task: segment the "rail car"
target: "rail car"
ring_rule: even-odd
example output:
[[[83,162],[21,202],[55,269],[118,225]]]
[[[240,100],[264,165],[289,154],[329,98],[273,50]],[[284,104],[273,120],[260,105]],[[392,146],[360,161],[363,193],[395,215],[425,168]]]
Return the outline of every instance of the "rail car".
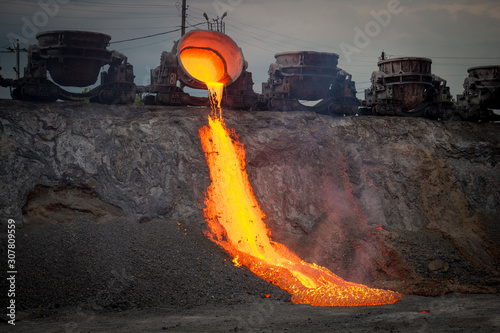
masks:
[[[339,55],[333,53],[300,51],[279,53],[275,55],[276,62],[270,65],[268,72],[269,77],[268,81],[262,84],[262,93],[257,104],[257,108],[263,110],[283,111],[290,110],[313,110],[320,113],[335,115],[357,115],[360,102],[356,97],[355,85],[350,74],[337,67]],[[300,101],[317,101],[321,101],[313,106],[306,106]]]
[[[171,51],[162,53],[159,66],[151,70],[150,77],[150,85],[138,87],[139,92],[145,94],[144,99],[145,104],[173,105],[178,106],[182,105],[209,106],[209,98],[191,96],[183,90],[185,86],[196,89],[207,89],[206,84],[194,78],[185,67],[182,60],[182,53],[193,49],[204,50],[208,55],[220,57],[225,69],[225,86],[222,103],[222,107],[247,110],[254,106],[257,96],[253,90],[252,73],[247,71],[247,63],[244,58],[242,51],[230,37],[220,32],[200,30],[195,30],[186,34],[179,40],[175,42]]]
[[[9,80],[1,79],[2,86],[10,86],[12,99],[51,101],[60,100],[84,100],[89,99],[89,101],[109,104],[114,103],[131,103],[135,100],[136,88],[134,81],[133,66],[127,62],[127,57],[118,52],[106,50],[111,37],[105,34],[92,32],[78,31],[48,31],[36,35],[38,43],[28,47],[28,62],[24,70],[23,77]],[[95,83],[101,69],[105,65],[109,65],[108,70],[101,73],[101,84],[85,93],[76,93],[65,90],[60,86],[73,87],[86,87]]]
[[[431,68],[432,60],[427,58],[407,57],[402,58],[386,59],[383,52],[380,60],[377,64],[380,70],[372,72],[370,88],[365,90],[365,98],[361,112],[377,115],[422,116],[434,119],[451,119],[456,111],[449,89],[446,85],[446,81],[432,73]]]
[[[446,81],[431,72],[432,59],[409,57],[387,59],[384,52],[376,64],[379,68],[371,74],[371,86],[365,90],[363,100],[356,99],[356,87],[351,75],[337,66],[339,57],[336,53],[306,51],[284,52],[275,55],[275,62],[270,65],[268,72],[269,78],[262,85],[262,94],[254,93],[252,73],[247,70],[247,63],[241,50],[231,38],[223,32],[211,30],[195,30],[188,33],[175,42],[171,51],[162,52],[159,66],[151,70],[149,85],[135,86],[133,68],[124,54],[106,49],[111,39],[109,35],[94,32],[63,30],[38,33],[36,37],[38,42],[28,48],[28,64],[24,69],[23,76],[16,79],[7,79],[0,76],[0,86],[10,87],[12,99],[41,101],[68,100],[88,100],[92,102],[111,104],[128,104],[134,102],[138,93],[146,104],[185,106],[209,106],[209,99],[191,96],[183,88],[206,89],[206,85],[192,77],[183,64],[181,54],[191,48],[205,49],[218,57],[230,79],[225,78],[225,83],[222,106],[233,109],[281,111],[296,110],[312,110],[319,113],[339,116],[360,115],[377,115],[423,117],[446,120],[456,118],[472,121],[498,121],[500,117],[491,109],[500,109],[500,66],[486,66],[469,68],[464,84],[464,92],[458,96],[455,105]],[[83,93],[68,92],[64,87],[87,87],[96,83],[101,68],[107,64],[108,69],[100,73],[100,85]],[[318,101],[315,105],[307,106],[303,102]]]
[[[469,76],[465,79],[463,84],[464,90],[462,94],[457,96],[457,115],[463,119],[474,121],[483,120],[496,121],[500,121],[500,115],[495,114],[492,109],[500,109],[500,66],[483,66],[479,67],[473,67],[468,69]]]

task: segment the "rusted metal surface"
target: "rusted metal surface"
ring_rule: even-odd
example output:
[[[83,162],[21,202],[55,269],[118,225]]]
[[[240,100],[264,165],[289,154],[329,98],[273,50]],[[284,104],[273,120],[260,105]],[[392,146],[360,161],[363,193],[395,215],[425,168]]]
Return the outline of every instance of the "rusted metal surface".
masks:
[[[224,92],[222,101],[222,105],[231,106],[232,109],[249,110],[253,108],[256,102],[257,98],[257,94],[253,90],[253,83],[252,73],[245,70],[243,70],[237,80],[227,86]]]
[[[335,82],[331,86],[327,95],[326,101],[328,102],[328,114],[333,115],[353,115],[358,114],[358,110],[361,103],[356,97],[356,90],[354,81],[352,81],[352,76],[347,72],[340,69],[337,73]]]
[[[101,72],[101,82],[99,95],[90,102],[99,102],[108,104],[119,103],[129,104],[135,102],[136,92],[136,87],[134,83],[133,65],[129,64],[126,56],[116,51],[112,51],[112,56],[109,64],[109,68],[107,72]]]
[[[425,100],[425,89],[432,85],[431,60],[426,58],[397,58],[393,59],[382,60],[377,63],[379,70],[372,73],[371,80],[372,85],[369,89],[365,91],[365,100],[368,106],[375,106],[379,113],[384,114],[411,112]]]
[[[259,108],[270,110],[304,110],[309,109],[325,113],[341,115],[347,114],[351,115],[357,113],[359,102],[356,97],[356,90],[350,74],[337,67],[339,55],[332,53],[306,51],[284,52],[275,55],[276,62],[270,65],[268,73],[269,77],[268,81],[262,84],[262,93],[259,103]],[[306,107],[299,101],[316,101],[322,100],[313,107]]]
[[[269,80],[263,84],[262,90],[266,101],[284,95],[292,99],[303,100],[317,100],[325,98],[331,84],[334,83],[337,71],[337,64],[339,56],[333,53],[327,53],[307,51],[302,51],[298,52],[291,52],[279,53],[275,55],[276,62],[271,64],[268,72],[269,76]]]
[[[366,109],[373,114],[386,115],[425,116],[431,118],[451,118],[454,108],[446,81],[432,74],[431,68],[432,60],[427,58],[409,57],[386,59],[383,52],[381,59],[377,64],[380,70],[372,72],[370,88],[365,90],[365,102]]]
[[[22,78],[10,81],[9,85],[14,87],[10,95],[15,99],[53,101],[58,99],[67,100],[88,100],[92,102],[109,103],[131,103],[135,100],[136,88],[134,83],[133,66],[128,63],[127,57],[118,52],[106,50],[111,37],[105,34],[92,32],[78,31],[50,31],[37,34],[38,43],[28,47],[28,62]],[[85,93],[75,93],[67,91],[60,86],[86,87],[95,83],[103,65],[109,65],[108,72],[101,72],[101,84],[95,88]],[[51,74],[49,79],[46,72]]]
[[[38,56],[47,61],[47,68],[53,81],[58,84],[64,86],[86,87],[95,83],[98,77],[101,67],[109,62],[111,58],[111,51],[106,49],[111,39],[109,35],[100,33],[80,31],[50,31],[37,34],[38,45],[37,46]]]
[[[461,117],[468,120],[498,120],[500,116],[494,114],[491,109],[500,109],[500,66],[483,66],[479,67],[473,67],[468,69],[469,76],[465,79],[463,86],[465,91],[462,94],[457,96],[458,112]]]

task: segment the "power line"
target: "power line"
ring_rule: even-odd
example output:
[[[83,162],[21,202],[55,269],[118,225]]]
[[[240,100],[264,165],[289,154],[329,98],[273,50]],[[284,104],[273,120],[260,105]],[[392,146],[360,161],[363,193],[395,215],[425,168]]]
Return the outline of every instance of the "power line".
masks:
[[[105,30],[120,30],[118,31],[125,30],[141,30],[166,29],[171,28],[178,27],[178,25],[174,26],[160,26],[138,27],[120,27],[122,28],[116,27],[106,27]],[[64,29],[62,30],[69,28],[66,26],[60,26],[48,25],[44,27],[46,28],[55,29]],[[79,29],[82,30],[88,31],[89,30],[94,30],[96,26],[87,28],[80,25]],[[19,25],[20,24],[0,23],[0,26],[14,26],[18,27]]]
[[[268,52],[275,53],[276,51],[250,43],[250,42],[242,40],[238,38],[233,38],[237,41],[242,44],[246,44],[251,46]]]
[[[183,28],[179,28],[177,29],[176,29],[164,32],[139,37],[122,40],[117,41],[113,42],[110,42],[110,44],[115,44],[119,43],[132,41],[139,40],[152,37],[163,35],[179,31],[183,30],[181,29]],[[205,23],[200,23],[195,25],[194,26],[200,25]]]
[[[280,43],[286,44],[290,44],[302,47],[307,44],[312,45],[320,46],[323,48],[332,48],[331,45],[327,45],[318,43],[312,41],[308,41],[287,35],[279,33],[275,31],[268,30],[245,23],[240,21],[236,21],[229,18],[226,19],[231,22],[233,27],[252,38],[253,38],[262,43],[276,47],[273,43],[273,41],[267,42],[255,36],[256,35],[264,38],[271,39]],[[500,57],[468,57],[446,56],[426,56],[427,58],[436,59],[444,59],[449,60],[453,59],[464,60],[496,60],[500,59]],[[261,34],[254,33],[255,35],[252,35],[252,33],[243,32],[243,29],[238,28],[236,24],[242,25],[258,30],[265,32],[265,37]],[[351,56],[356,57],[366,57],[378,59],[378,56],[370,55],[365,53],[363,54],[356,54]],[[289,40],[300,42],[300,43],[287,42],[284,40],[277,38],[273,38],[273,36],[279,36],[284,37]],[[202,11],[198,8],[191,6],[190,8],[196,11],[200,12]],[[396,57],[402,57],[404,56],[398,55],[393,55]],[[364,62],[361,59],[356,61]],[[362,66],[372,66],[370,65],[359,65]]]
[[[435,59],[444,59],[451,60],[449,59],[460,60],[495,60],[500,59],[500,57],[466,57],[446,56],[426,56],[426,58]],[[403,57],[405,56],[399,55],[395,55],[395,57]]]
[[[114,8],[118,7],[121,8],[145,8],[145,6],[141,4],[139,5],[118,3],[111,4],[111,3],[104,4],[101,2],[90,1],[84,0],[72,0],[70,4],[63,5],[65,6],[69,6],[72,4],[74,6],[83,7],[88,4],[97,5],[101,7],[105,7]],[[24,6],[33,7],[33,3],[21,3],[17,0],[14,4],[13,1],[0,1],[0,4],[20,6]],[[162,4],[154,5],[149,4],[146,8],[158,8],[175,7],[175,5]],[[77,5],[74,3],[79,3],[82,5]]]
[[[135,20],[164,19],[167,17],[177,17],[177,14],[167,14],[158,16],[158,13],[149,13],[152,15],[157,15],[155,16],[137,16],[137,14],[133,17],[112,17],[108,16],[98,17],[78,16],[66,15],[58,15],[59,18],[66,19],[72,19],[93,20],[103,20],[107,21],[118,20]],[[20,13],[6,13],[8,14],[15,15],[23,16],[26,14]]]
[[[292,37],[288,34],[284,34],[269,30],[239,21],[228,18],[227,19],[234,27],[238,24],[262,31],[267,39],[274,39],[279,41],[285,44],[292,44],[300,47],[305,49],[309,49],[313,44],[312,48],[316,48],[320,47],[323,49],[332,49],[338,54],[340,50],[338,51],[330,45],[322,44],[307,40],[300,39],[296,37]],[[360,57],[371,58],[376,57],[378,60],[378,55],[376,56],[364,53],[362,54],[356,54],[352,57]],[[198,8],[191,5],[190,8],[196,12],[202,13],[201,9]],[[249,36],[261,42],[263,41],[251,34]],[[269,44],[273,42],[264,42],[264,43]],[[296,42],[287,42],[287,40]],[[278,37],[272,37],[273,35]],[[284,36],[285,40],[282,40]],[[272,46],[276,47],[275,45]]]
[[[105,15],[111,14],[132,15],[137,16],[137,12],[129,12],[109,10],[109,11],[104,10],[100,10],[84,9],[79,8],[75,11],[82,12],[87,12],[94,13],[107,14]],[[9,8],[9,10],[3,9],[2,13],[24,16],[26,15],[26,11],[19,12],[15,10]],[[152,12],[144,12],[140,12],[141,16],[147,17],[147,15],[159,15],[158,11]],[[69,18],[78,18],[81,16],[71,16],[58,14],[58,17]],[[177,16],[177,14],[169,14],[163,16],[173,17]],[[109,18],[109,16],[104,17],[97,17],[98,19],[105,18]],[[88,19],[93,19],[93,17],[81,17]]]
[[[85,4],[95,4],[101,6],[111,7],[130,8],[144,8],[145,6],[141,4],[136,5],[132,4],[123,4],[121,1],[113,4],[112,3],[104,4],[102,2],[82,0],[72,0],[73,4],[75,2]],[[155,7],[159,8],[166,7],[175,7],[175,5],[162,4],[152,5],[148,4],[147,6],[148,8]]]
[[[172,30],[165,32],[159,33],[145,36],[128,39],[112,42],[109,43],[111,44],[115,44],[119,43],[126,42],[143,39],[158,36],[163,35],[174,32],[181,31],[181,27],[177,29]]]
[[[124,48],[118,48],[117,51],[124,51],[133,49],[142,48],[148,46],[154,45],[167,42],[172,40],[177,37],[170,37],[170,38],[163,40],[151,43],[141,45],[137,46],[130,47]]]

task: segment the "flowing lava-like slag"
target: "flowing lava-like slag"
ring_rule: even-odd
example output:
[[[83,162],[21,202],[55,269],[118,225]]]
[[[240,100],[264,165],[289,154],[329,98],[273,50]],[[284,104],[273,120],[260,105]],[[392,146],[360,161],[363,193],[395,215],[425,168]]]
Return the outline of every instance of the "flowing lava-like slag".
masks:
[[[280,243],[273,242],[269,237],[269,232],[263,220],[265,216],[255,198],[245,170],[245,155],[243,145],[237,141],[235,133],[231,136],[220,118],[209,117],[209,125],[202,128],[199,132],[204,152],[209,166],[212,183],[207,191],[204,211],[212,239],[230,253],[237,265],[244,265],[261,278],[276,285],[292,294],[292,302],[320,306],[358,306],[391,304],[401,299],[403,295],[392,291],[370,288],[366,286],[345,281],[327,269],[318,265],[306,263]]]
[[[221,102],[224,84],[219,81],[226,76],[226,71],[223,59],[212,50],[196,48],[182,50],[181,59],[184,67],[188,72],[191,75],[200,81],[206,84],[209,94],[212,109],[215,115],[222,118],[221,109]]]
[[[210,91],[213,113],[208,119],[209,125],[200,129],[199,133],[209,169],[212,183],[207,190],[204,211],[209,231],[208,236],[226,250],[234,259],[235,265],[244,265],[261,278],[276,285],[292,294],[292,302],[317,306],[359,306],[391,304],[401,299],[403,295],[392,291],[370,288],[366,286],[345,281],[325,268],[314,264],[306,263],[280,243],[274,242],[270,239],[270,233],[264,222],[265,215],[261,210],[256,200],[245,169],[246,165],[244,148],[234,132],[230,134],[223,121],[220,111],[223,84],[216,92],[214,86],[224,69],[221,61],[202,51],[188,53],[184,65],[194,77],[205,82]]]

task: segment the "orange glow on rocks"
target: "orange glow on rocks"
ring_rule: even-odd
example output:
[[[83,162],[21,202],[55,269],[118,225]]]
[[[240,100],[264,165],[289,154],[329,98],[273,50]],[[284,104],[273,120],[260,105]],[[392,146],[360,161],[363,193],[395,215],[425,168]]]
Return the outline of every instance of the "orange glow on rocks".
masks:
[[[244,147],[238,140],[235,133],[230,134],[221,118],[209,117],[209,125],[202,128],[199,133],[209,168],[212,182],[206,193],[204,214],[209,228],[208,236],[227,251],[233,258],[235,265],[244,265],[261,278],[276,285],[292,294],[292,302],[320,306],[358,306],[392,304],[404,296],[396,292],[372,288],[359,284],[348,282],[337,276],[326,268],[305,262],[283,245],[270,239],[270,233],[264,222],[265,215],[261,210],[255,198],[245,169],[246,165]]]
[[[270,233],[264,222],[265,215],[262,211],[255,197],[246,172],[246,162],[244,148],[234,132],[230,133],[224,124],[220,107],[226,70],[224,66],[225,62],[216,52],[202,48],[185,48],[181,54],[181,60],[185,69],[196,79],[205,83],[210,92],[212,115],[208,117],[208,125],[198,131],[209,169],[212,183],[207,190],[204,213],[208,227],[207,236],[223,248],[232,256],[234,265],[245,265],[255,274],[289,292],[292,296],[292,302],[320,306],[358,306],[391,304],[401,299],[403,295],[396,292],[370,288],[366,286],[345,281],[325,268],[317,265],[304,262],[284,245],[271,240]]]

